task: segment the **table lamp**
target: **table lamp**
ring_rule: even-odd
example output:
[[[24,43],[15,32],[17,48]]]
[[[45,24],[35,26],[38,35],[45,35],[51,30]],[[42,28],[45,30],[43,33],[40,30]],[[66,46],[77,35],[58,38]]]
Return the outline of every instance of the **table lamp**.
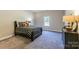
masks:
[[[79,16],[75,16],[75,20],[77,25],[76,24],[76,29],[79,33]]]
[[[63,16],[63,22],[68,24],[65,26],[65,28],[67,31],[71,31],[72,29],[72,25],[74,21],[75,23],[75,19],[74,16]]]
[[[78,23],[79,21],[79,16],[75,16],[75,19]]]

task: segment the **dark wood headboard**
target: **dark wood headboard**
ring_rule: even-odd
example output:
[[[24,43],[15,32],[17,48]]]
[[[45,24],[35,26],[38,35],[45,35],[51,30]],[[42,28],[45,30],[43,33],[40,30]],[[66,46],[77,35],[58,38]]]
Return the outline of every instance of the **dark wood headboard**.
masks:
[[[17,27],[17,21],[14,21],[14,27]]]
[[[14,21],[14,33],[15,35],[17,25],[17,21]]]

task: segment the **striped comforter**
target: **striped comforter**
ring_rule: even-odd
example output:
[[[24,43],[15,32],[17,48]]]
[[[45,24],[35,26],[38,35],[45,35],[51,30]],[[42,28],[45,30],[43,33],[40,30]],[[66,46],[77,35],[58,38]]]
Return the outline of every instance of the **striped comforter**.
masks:
[[[31,37],[33,30],[35,33],[36,34],[39,30],[40,32],[40,28],[42,27],[25,27],[27,28],[21,27],[17,27],[16,30],[17,33],[21,33],[25,34],[29,37]]]

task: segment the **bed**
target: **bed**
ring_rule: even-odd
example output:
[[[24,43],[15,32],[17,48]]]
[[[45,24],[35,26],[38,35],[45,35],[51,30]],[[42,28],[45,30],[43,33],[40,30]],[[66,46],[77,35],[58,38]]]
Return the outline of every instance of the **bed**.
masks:
[[[18,35],[25,36],[27,38],[31,39],[31,41],[32,41],[38,37],[42,34],[42,27],[36,27],[32,26],[26,27],[18,27],[17,25],[17,21],[15,21],[14,24],[14,32],[15,36]]]

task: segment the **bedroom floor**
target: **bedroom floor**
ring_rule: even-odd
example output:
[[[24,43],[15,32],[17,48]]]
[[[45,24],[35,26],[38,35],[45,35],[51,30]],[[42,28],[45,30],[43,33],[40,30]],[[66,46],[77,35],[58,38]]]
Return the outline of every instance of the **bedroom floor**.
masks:
[[[26,37],[17,36],[16,37],[12,37],[8,39],[6,39],[2,41],[0,41],[0,48],[5,49],[23,49],[26,45],[30,43],[31,41],[25,38]]]
[[[55,32],[43,31],[42,35],[36,39],[34,40],[36,41],[34,41],[25,47],[27,49],[64,49],[64,46],[62,38],[62,33]]]
[[[3,48],[9,49],[7,48],[14,49],[23,49],[21,48],[30,49],[63,49],[64,47],[62,39],[62,34],[61,33],[53,32],[43,31],[43,34],[32,42],[28,39],[24,37],[18,36],[10,38],[6,40],[0,41],[0,48],[5,49]]]

